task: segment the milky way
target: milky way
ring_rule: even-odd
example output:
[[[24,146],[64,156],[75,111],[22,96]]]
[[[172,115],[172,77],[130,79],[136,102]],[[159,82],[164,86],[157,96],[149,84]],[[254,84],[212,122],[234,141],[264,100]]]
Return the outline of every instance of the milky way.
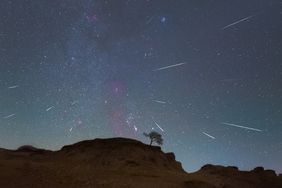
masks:
[[[276,0],[237,0],[207,1],[185,0],[172,1],[166,0],[74,0],[63,1],[25,0],[2,0],[0,10],[0,148],[14,148],[26,144],[56,150],[64,145],[87,139],[93,139],[99,137],[129,137],[149,143],[142,133],[154,130],[162,134],[164,138],[163,150],[174,152],[187,171],[194,171],[207,163],[237,166],[242,169],[250,169],[256,166],[263,166],[282,172],[281,160],[282,152],[282,37],[282,3]]]

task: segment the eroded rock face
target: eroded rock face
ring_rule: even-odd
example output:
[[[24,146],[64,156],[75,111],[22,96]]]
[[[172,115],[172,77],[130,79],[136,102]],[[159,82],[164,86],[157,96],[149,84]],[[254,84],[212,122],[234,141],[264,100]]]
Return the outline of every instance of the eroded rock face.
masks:
[[[266,170],[262,167],[258,167],[254,168],[251,172],[252,173],[254,173],[259,176],[268,177],[276,177],[277,175],[275,171],[273,170]]]
[[[229,176],[233,176],[239,173],[238,167],[231,166],[225,167],[217,165],[214,165],[208,164],[204,166],[200,169],[199,173],[200,172],[204,174],[216,175],[221,176],[225,176],[225,177]]]
[[[257,167],[250,171],[241,171],[236,167],[231,167],[217,166],[209,164],[204,166],[196,173],[196,174],[200,175],[208,179],[211,178],[217,179],[217,187],[232,188],[240,187],[241,188],[277,188],[282,187],[282,180],[276,175],[275,171],[271,170],[266,170],[262,167]]]
[[[252,172],[259,173],[264,172],[264,168],[262,167],[257,167],[253,169]]]
[[[116,168],[124,168],[128,167],[135,168],[148,168],[153,169],[175,171],[180,172],[184,172],[181,163],[176,161],[174,153],[166,153],[162,152],[161,148],[157,146],[150,146],[138,141],[130,139],[120,138],[115,138],[111,139],[97,139],[89,141],[84,141],[71,145],[63,147],[60,151],[56,152],[56,154],[68,160],[76,159],[77,162],[95,163],[96,168],[100,168],[106,166]]]
[[[175,161],[175,154],[173,153],[167,153],[165,154],[169,160],[174,161]]]

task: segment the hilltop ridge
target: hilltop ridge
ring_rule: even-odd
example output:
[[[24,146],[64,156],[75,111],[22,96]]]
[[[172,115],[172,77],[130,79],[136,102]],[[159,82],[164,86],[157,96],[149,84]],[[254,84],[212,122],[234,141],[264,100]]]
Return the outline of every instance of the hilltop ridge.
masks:
[[[236,167],[227,167],[211,165],[204,165],[198,172],[192,173],[188,173],[184,171],[180,162],[176,161],[174,153],[164,153],[159,146],[150,146],[136,140],[124,138],[110,138],[108,139],[101,139],[87,140],[65,146],[57,151],[51,151],[43,149],[39,149],[29,145],[20,147],[16,150],[12,150],[0,149],[0,187],[10,188],[19,187],[81,187],[132,187],[137,188],[154,187],[169,188],[173,187],[178,188],[245,188],[282,188],[282,177],[277,175],[273,170],[266,170],[261,167],[256,168],[249,172],[245,171],[241,171]]]

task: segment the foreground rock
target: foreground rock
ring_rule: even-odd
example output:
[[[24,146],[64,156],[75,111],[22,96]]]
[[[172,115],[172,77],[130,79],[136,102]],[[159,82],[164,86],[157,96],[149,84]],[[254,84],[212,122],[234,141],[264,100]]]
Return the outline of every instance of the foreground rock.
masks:
[[[235,167],[226,167],[207,165],[197,172],[189,174],[182,169],[181,163],[177,162],[173,153],[166,153],[162,152],[160,147],[146,145],[138,141],[124,138],[114,138],[112,139],[99,139],[84,141],[71,145],[65,146],[59,151],[50,151],[42,149],[38,149],[31,146],[23,146],[15,151],[0,149],[0,187],[10,188],[21,187],[54,187],[93,187],[97,188],[102,187],[128,187],[141,188],[145,187],[176,188],[229,188],[238,187],[242,188],[246,187],[267,188],[282,188],[282,179],[276,175],[274,171],[265,170],[259,167],[250,172],[241,172]]]

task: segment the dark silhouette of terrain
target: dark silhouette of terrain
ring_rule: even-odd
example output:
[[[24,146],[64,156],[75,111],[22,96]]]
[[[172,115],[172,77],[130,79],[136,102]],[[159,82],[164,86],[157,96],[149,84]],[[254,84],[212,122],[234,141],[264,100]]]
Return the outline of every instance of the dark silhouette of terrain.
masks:
[[[273,170],[265,170],[260,166],[251,171],[239,171],[237,167],[224,167],[220,166],[206,165],[197,172],[193,173],[186,173],[183,169],[180,162],[176,162],[174,153],[166,153],[162,152],[160,147],[147,145],[135,140],[122,138],[113,138],[111,139],[99,139],[83,141],[72,145],[64,146],[60,151],[50,151],[29,146],[23,146],[15,150],[0,149],[0,187],[11,188],[22,187],[20,188],[31,187],[49,188],[64,187],[89,187],[98,188],[102,187],[147,188],[224,188],[282,188],[282,177],[277,175]]]

